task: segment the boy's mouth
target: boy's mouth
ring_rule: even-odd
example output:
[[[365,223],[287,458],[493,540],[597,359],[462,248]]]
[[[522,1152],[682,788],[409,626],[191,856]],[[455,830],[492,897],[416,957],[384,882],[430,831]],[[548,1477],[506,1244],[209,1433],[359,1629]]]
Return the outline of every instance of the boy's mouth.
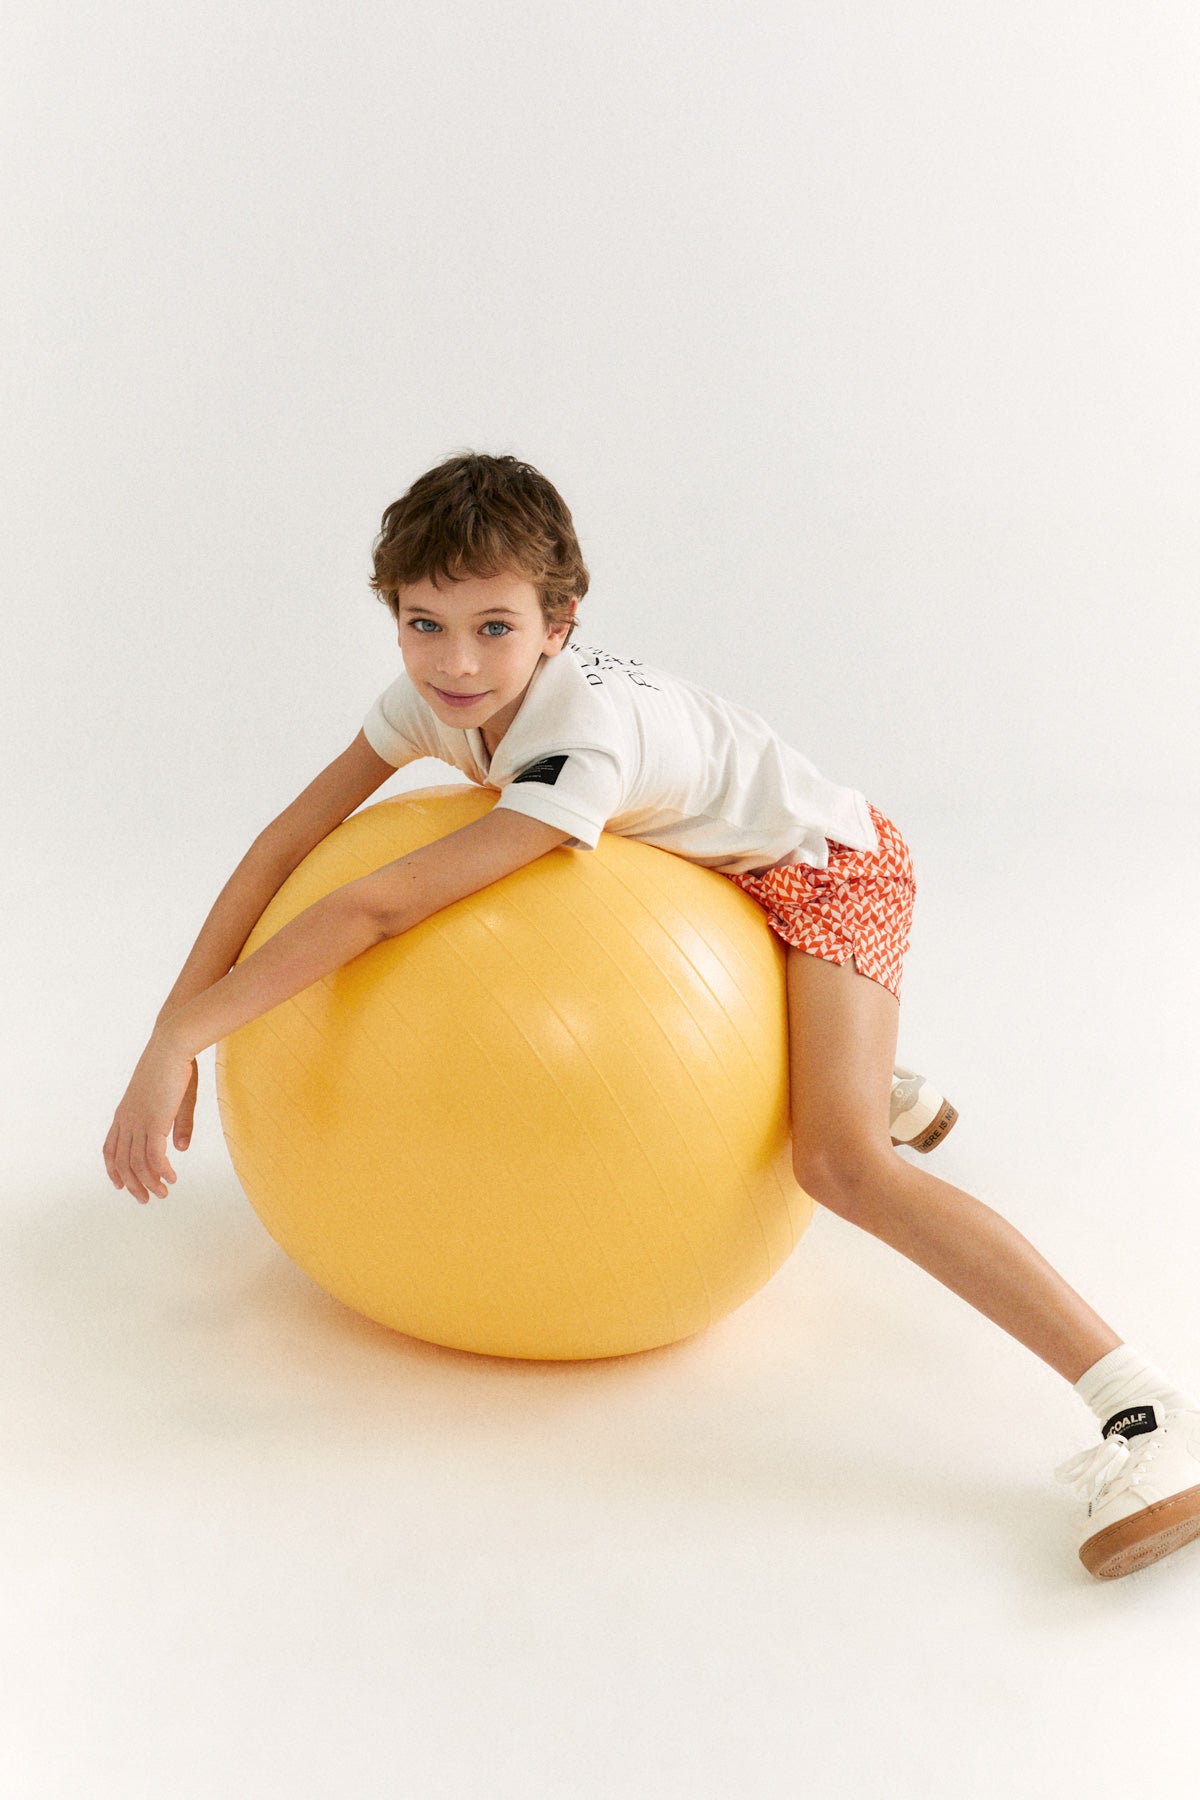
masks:
[[[462,694],[450,693],[435,687],[434,691],[438,693],[440,697],[449,702],[463,704],[479,700],[484,697],[487,691],[477,694]]]

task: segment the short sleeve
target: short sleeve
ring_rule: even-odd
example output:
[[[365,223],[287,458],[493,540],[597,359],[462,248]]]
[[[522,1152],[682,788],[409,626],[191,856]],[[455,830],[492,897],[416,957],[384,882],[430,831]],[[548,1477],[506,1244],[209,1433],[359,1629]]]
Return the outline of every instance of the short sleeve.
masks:
[[[502,787],[496,806],[523,813],[571,834],[571,846],[593,851],[607,822],[621,807],[621,771],[615,756],[603,750],[587,749],[544,754],[517,773]]]
[[[362,724],[363,733],[373,750],[383,759],[398,768],[416,759],[423,753],[389,717],[389,711],[394,714],[402,713],[403,694],[399,683],[395,683],[376,698]]]

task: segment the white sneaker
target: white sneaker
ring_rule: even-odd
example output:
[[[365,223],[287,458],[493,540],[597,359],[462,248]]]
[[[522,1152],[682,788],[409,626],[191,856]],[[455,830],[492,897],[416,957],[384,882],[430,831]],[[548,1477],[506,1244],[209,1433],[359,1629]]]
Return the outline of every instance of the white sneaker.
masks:
[[[958,1112],[922,1075],[896,1064],[893,1071],[890,1121],[891,1141],[894,1146],[904,1145],[917,1151],[928,1152],[941,1142],[957,1120]]]
[[[1105,1423],[1103,1442],[1069,1459],[1055,1473],[1059,1481],[1075,1483],[1080,1497],[1088,1502],[1079,1551],[1080,1559],[1091,1574],[1103,1579],[1117,1578],[1154,1562],[1200,1536],[1200,1412],[1169,1397],[1130,1407]]]

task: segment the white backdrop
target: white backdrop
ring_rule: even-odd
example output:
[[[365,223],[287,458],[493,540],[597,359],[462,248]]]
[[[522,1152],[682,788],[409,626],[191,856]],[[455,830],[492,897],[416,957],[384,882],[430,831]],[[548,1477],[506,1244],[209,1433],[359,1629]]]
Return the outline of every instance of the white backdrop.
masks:
[[[594,579],[579,634],[672,665],[759,708],[832,773],[899,811],[916,795],[1021,797],[1053,811],[1084,796],[1193,799],[1199,763],[1184,720],[1192,698],[1198,556],[1196,18],[1185,5],[1051,4],[1026,17],[1005,5],[622,6],[115,5],[10,8],[6,39],[6,585],[13,618],[5,772],[88,857],[114,840],[177,852],[185,816],[229,851],[349,737],[397,657],[384,612],[364,586],[378,515],[418,472],[454,449],[514,450],[551,474],[571,506]]]
[[[9,1219],[100,1218],[145,1245],[148,1216],[106,1185],[99,1149],[130,1070],[213,897],[254,834],[346,744],[400,663],[389,615],[365,586],[380,513],[422,470],[456,450],[512,451],[547,472],[571,506],[592,580],[576,638],[671,668],[763,713],[829,777],[860,788],[910,836],[921,884],[900,1051],[935,1061],[956,1098],[994,1109],[996,1155],[1057,1073],[1125,1080],[1122,1105],[1195,1092],[1190,899],[1196,881],[1200,246],[1200,21],[1190,3],[778,3],[438,4],[24,0],[2,24],[4,588],[7,1058],[3,1163]],[[173,1199],[177,1216],[227,1176],[209,1091]],[[1186,1111],[1128,1127],[1175,1134],[1159,1194],[1178,1196],[1192,1120]],[[1149,1274],[1131,1309],[1139,1329],[1158,1318]],[[453,777],[427,763],[400,774],[395,789]],[[1038,1045],[1026,1012],[1033,987],[1049,998]],[[59,1792],[31,1763],[23,1793]],[[1097,1199],[1087,1172],[1077,1174],[1079,1215]],[[1087,951],[1062,905],[1087,915]]]
[[[1188,840],[1197,787],[1198,368],[1196,18],[1191,7],[1053,3],[1027,15],[1000,4],[635,6],[121,5],[10,8],[5,35],[5,698],[2,772],[20,846],[6,882],[43,955],[62,931],[68,993],[120,967],[114,1030],[135,1054],[215,892],[253,835],[347,742],[400,662],[387,613],[365,586],[381,510],[431,463],[462,447],[518,453],[547,471],[571,505],[593,582],[577,637],[674,669],[764,713],[832,778],[858,787],[906,828],[919,863],[926,817],[964,814],[964,853],[992,846],[991,808],[1054,827],[1099,807],[1098,846],[1134,851],[1155,808],[1173,839]],[[49,967],[30,1026],[35,1038],[61,992]]]

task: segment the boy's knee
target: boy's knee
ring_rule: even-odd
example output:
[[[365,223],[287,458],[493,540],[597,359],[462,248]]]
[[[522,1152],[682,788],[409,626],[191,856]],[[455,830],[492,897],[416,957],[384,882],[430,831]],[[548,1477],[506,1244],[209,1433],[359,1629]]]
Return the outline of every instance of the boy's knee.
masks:
[[[817,1145],[793,1144],[793,1170],[797,1183],[819,1204],[850,1219],[864,1220],[878,1204],[896,1171],[896,1155],[889,1136],[865,1136]]]

